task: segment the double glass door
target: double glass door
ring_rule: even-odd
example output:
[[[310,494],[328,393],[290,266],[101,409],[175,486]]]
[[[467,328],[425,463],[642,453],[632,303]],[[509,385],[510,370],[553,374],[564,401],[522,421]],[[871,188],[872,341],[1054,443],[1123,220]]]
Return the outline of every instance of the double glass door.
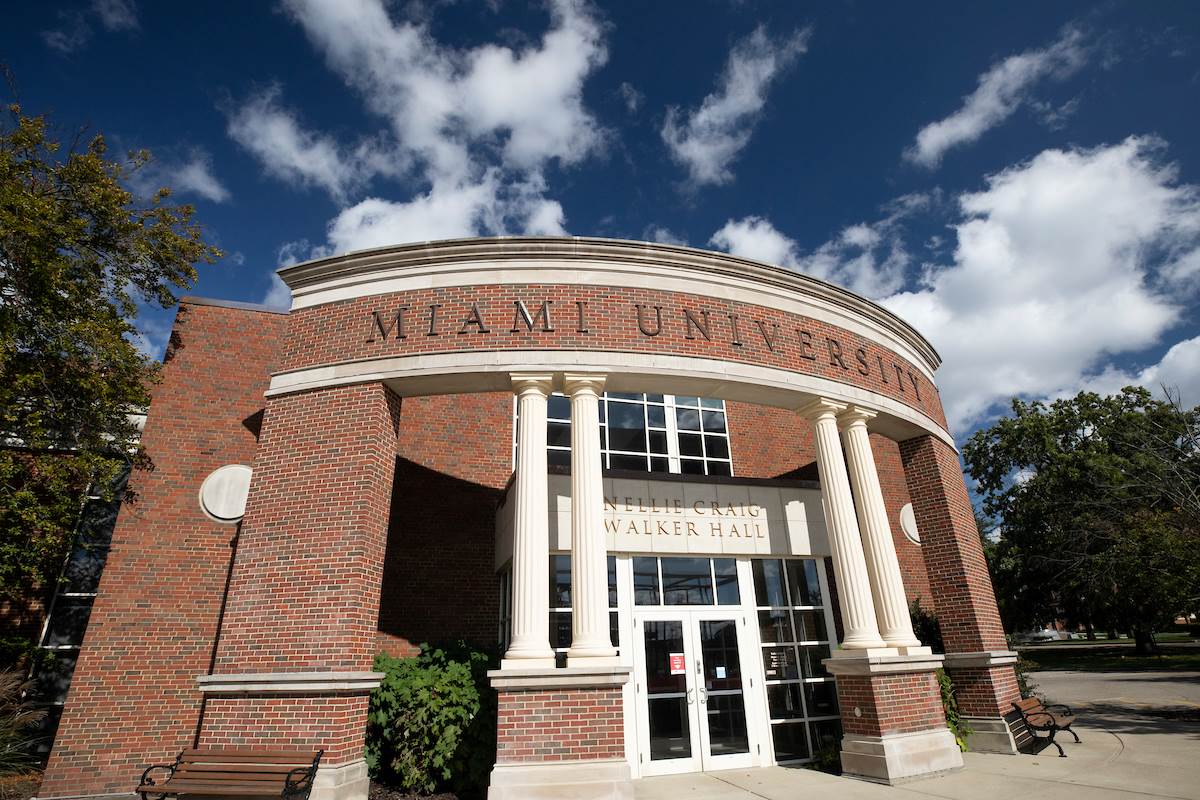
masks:
[[[742,654],[755,652],[754,644],[743,641],[749,636],[744,613],[717,610],[645,612],[635,614],[636,697],[642,775],[651,775],[754,766],[757,749],[747,711],[747,695],[752,680],[743,671]]]

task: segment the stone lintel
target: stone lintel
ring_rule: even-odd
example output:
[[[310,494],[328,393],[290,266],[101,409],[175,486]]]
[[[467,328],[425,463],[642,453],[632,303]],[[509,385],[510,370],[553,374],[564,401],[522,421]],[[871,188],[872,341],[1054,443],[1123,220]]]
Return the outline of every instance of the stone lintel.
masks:
[[[550,689],[603,688],[618,688],[626,684],[630,677],[631,667],[618,665],[570,666],[565,668],[511,669],[492,670],[487,673],[493,688],[498,690],[519,691],[536,691]]]
[[[945,665],[947,669],[966,668],[984,668],[1011,665],[1015,664],[1019,657],[1017,652],[1005,650],[998,650],[994,651],[983,651],[963,653],[945,653]]]
[[[838,656],[825,659],[821,662],[832,675],[879,675],[933,671],[942,666],[943,655],[930,653],[907,655],[896,655],[896,650],[889,650],[890,654],[875,655],[867,651],[840,651]],[[859,656],[856,652],[864,654]]]
[[[366,693],[377,687],[384,676],[382,672],[352,672],[313,671],[309,672],[285,672],[214,674],[197,676],[196,681],[204,694],[243,694],[357,692]]]
[[[589,760],[535,764],[497,764],[492,771],[487,800],[633,800],[634,792],[628,763],[623,760]]]

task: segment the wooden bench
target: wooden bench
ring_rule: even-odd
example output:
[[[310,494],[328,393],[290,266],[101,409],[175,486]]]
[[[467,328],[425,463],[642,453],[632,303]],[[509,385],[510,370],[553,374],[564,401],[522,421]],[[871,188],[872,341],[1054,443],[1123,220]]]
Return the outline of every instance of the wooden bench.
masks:
[[[144,770],[137,792],[145,800],[159,800],[171,796],[203,795],[208,796],[257,796],[286,798],[290,800],[303,800],[309,796],[323,751],[232,749],[206,749],[183,750],[173,764],[153,765]]]
[[[1069,707],[1059,704],[1046,704],[1035,696],[1014,702],[1013,706],[1030,732],[1039,731],[1047,733],[1046,742],[1055,746],[1060,757],[1066,757],[1060,745],[1055,740],[1055,736],[1058,731],[1065,731],[1072,735],[1076,743],[1080,742],[1078,735],[1071,729],[1075,716]],[[1038,740],[1035,735],[1031,739]]]

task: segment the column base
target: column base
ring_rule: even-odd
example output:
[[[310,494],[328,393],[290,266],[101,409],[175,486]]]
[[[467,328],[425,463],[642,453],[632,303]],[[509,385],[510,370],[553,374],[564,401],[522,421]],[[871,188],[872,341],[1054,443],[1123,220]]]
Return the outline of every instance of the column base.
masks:
[[[318,769],[310,796],[310,800],[367,800],[370,784],[366,762],[363,758],[342,764],[327,766],[322,764]]]
[[[545,669],[554,669],[556,666],[556,660],[553,654],[548,657],[521,657],[511,658],[505,657],[501,659],[500,669],[504,671],[538,670]]]
[[[873,736],[847,733],[842,740],[841,759],[842,769],[845,776],[891,785],[934,776],[961,769],[963,765],[962,755],[953,736],[947,728],[934,730]]]
[[[493,768],[487,800],[632,800],[634,796],[629,766],[624,760],[604,760],[548,764],[497,765]]]
[[[961,719],[970,727],[972,732],[966,739],[969,752],[1001,754],[1017,754],[1018,750],[1009,723],[1005,718],[997,716],[962,716]]]

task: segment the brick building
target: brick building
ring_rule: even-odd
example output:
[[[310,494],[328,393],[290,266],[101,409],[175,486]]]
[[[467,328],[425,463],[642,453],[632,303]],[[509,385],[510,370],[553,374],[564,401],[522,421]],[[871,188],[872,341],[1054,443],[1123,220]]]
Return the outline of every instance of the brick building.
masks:
[[[499,693],[498,749],[492,797],[622,797],[642,775],[806,761],[822,748],[839,747],[846,773],[890,782],[956,768],[962,760],[944,722],[934,670],[943,665],[955,678],[977,750],[1013,750],[1003,716],[1017,689],[962,474],[933,380],[939,357],[916,330],[870,301],[806,276],[730,256],[673,246],[589,239],[515,238],[448,241],[356,253],[284,268],[294,299],[289,313],[211,300],[183,300],[142,438],[156,468],[132,477],[141,499],[120,513],[40,795],[52,799],[129,792],[142,768],[191,745],[316,746],[326,750],[313,798],[363,798],[367,789],[362,748],[373,655],[412,653],[422,641],[462,638],[504,648],[492,680]],[[205,514],[196,498],[207,475],[235,463],[253,469],[240,525]],[[940,616],[947,653],[934,654],[913,637],[907,606],[916,597]]]

